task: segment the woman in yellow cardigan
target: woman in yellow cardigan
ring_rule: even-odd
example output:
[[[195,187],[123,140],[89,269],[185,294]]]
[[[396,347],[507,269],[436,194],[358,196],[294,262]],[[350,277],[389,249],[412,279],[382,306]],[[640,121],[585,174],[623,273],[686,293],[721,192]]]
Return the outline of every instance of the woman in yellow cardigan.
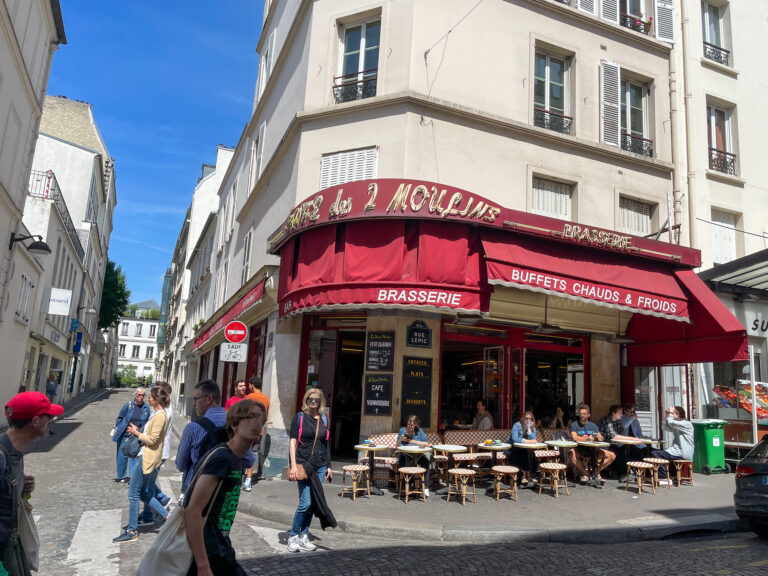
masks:
[[[132,424],[128,426],[126,432],[137,436],[143,446],[131,471],[131,478],[128,497],[129,501],[129,522],[124,532],[112,541],[121,542],[134,541],[138,539],[137,529],[138,525],[140,501],[144,503],[143,524],[150,524],[152,512],[157,512],[162,518],[167,518],[169,512],[154,498],[155,490],[155,482],[159,468],[162,463],[162,450],[168,424],[167,415],[165,409],[169,404],[170,398],[166,390],[157,386],[151,390],[148,402],[150,406],[154,411],[145,425],[143,433]]]

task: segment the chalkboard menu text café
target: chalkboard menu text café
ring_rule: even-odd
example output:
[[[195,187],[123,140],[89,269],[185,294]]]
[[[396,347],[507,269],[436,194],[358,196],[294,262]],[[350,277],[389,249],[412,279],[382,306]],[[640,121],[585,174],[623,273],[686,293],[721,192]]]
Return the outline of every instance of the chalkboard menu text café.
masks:
[[[326,394],[336,432],[346,439],[339,447],[343,452],[371,433],[398,430],[406,414],[417,413],[427,431],[470,425],[479,399],[486,399],[496,427],[510,428],[525,407],[544,419],[559,406],[568,413],[585,400],[598,418],[612,402],[634,401],[639,370],[687,363],[742,360],[747,357],[745,329],[692,271],[700,264],[700,253],[694,249],[505,208],[473,192],[431,182],[383,179],[353,182],[315,193],[296,207],[269,239],[269,251],[280,256],[278,296],[280,321],[302,317],[298,403],[306,386],[320,386]],[[637,398],[638,402],[658,410],[659,398]],[[636,390],[648,392],[639,381]]]

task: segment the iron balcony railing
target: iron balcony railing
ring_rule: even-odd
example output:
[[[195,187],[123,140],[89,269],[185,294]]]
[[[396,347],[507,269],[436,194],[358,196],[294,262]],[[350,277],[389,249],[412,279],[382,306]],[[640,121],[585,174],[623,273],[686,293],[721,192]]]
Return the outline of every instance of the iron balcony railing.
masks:
[[[622,132],[621,149],[628,151],[644,156],[649,157],[653,157],[653,140],[648,139],[625,132]]]
[[[723,48],[707,42],[703,42],[703,47],[704,57],[708,59],[723,65],[729,66],[729,60],[730,52]]]
[[[333,88],[334,97],[336,104],[368,98],[375,96],[377,87],[377,69],[370,69],[359,73],[353,73],[335,77]]]
[[[725,151],[709,147],[709,165],[710,169],[723,173],[736,176],[736,155]]]
[[[570,0],[555,0],[558,2],[566,5],[570,5]]]
[[[53,201],[63,221],[74,248],[82,263],[85,253],[78,232],[73,223],[54,173],[50,170],[44,172],[42,171],[32,170],[29,182],[28,194],[33,197],[47,199]]]
[[[570,135],[573,118],[565,115],[539,108],[534,108],[534,124],[539,127]]]
[[[621,13],[620,16],[620,25],[644,34],[648,34],[651,28],[652,21],[644,21],[640,18],[629,14]]]

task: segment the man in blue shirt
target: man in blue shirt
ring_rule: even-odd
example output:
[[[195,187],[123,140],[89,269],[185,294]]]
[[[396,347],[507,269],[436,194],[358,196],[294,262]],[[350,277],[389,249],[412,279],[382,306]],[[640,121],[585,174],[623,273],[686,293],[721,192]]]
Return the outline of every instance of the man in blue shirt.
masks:
[[[121,409],[115,422],[112,440],[117,443],[116,454],[116,469],[117,475],[114,482],[127,483],[130,479],[132,467],[137,458],[129,458],[123,454],[122,448],[127,436],[126,431],[130,423],[134,424],[137,428],[141,429],[148,420],[150,415],[150,410],[148,405],[144,401],[146,393],[144,387],[136,388],[133,401],[126,402]]]
[[[571,423],[570,428],[571,437],[574,442],[603,442],[603,437],[597,425],[590,420],[590,407],[582,402],[577,409],[578,418]],[[582,483],[587,483],[590,479],[583,465],[583,459],[594,458],[598,460],[589,448],[578,447],[569,451],[568,456],[571,463],[578,472]],[[602,461],[594,472],[595,487],[601,487],[604,482],[600,474],[604,469],[611,465],[615,458],[614,454],[607,450],[599,449],[600,456],[602,456]]]

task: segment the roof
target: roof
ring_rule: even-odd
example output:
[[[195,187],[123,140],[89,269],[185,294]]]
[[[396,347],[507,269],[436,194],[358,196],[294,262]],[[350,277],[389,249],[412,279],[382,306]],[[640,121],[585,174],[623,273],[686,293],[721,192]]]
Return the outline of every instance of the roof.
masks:
[[[699,277],[709,285],[712,290],[720,292],[725,292],[744,297],[753,297],[768,299],[768,249],[760,251],[712,268],[699,273]]]
[[[53,15],[55,25],[56,29],[57,39],[57,44],[67,44],[67,42],[59,0],[50,0],[51,8]]]

